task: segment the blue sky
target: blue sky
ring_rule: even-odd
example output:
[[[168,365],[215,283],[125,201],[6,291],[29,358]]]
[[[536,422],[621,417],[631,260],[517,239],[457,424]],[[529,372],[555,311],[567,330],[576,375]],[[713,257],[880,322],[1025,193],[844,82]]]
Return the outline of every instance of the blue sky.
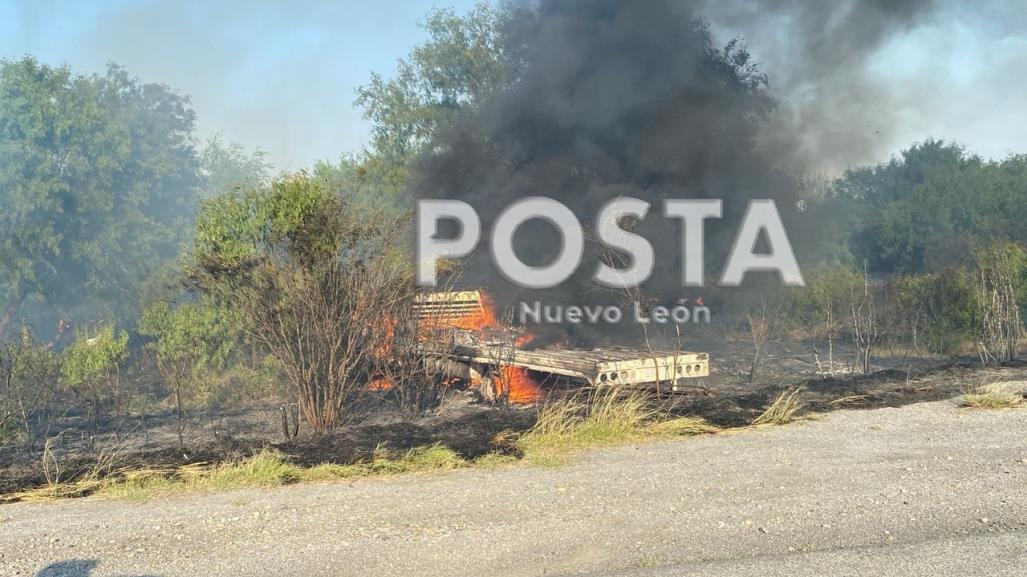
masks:
[[[367,142],[369,128],[353,105],[355,87],[366,82],[372,70],[390,74],[397,60],[425,37],[418,24],[432,7],[453,7],[462,13],[474,0],[291,1],[235,0],[219,1],[177,0],[0,0],[0,58],[16,58],[28,53],[50,64],[66,63],[82,73],[101,72],[108,61],[118,62],[145,81],[163,82],[192,98],[202,138],[219,131],[226,139],[265,150],[278,168],[298,168],[318,160],[357,150]],[[1027,150],[1027,21],[1021,1],[988,0],[966,7],[953,0],[922,24],[887,41],[866,64],[870,93],[854,96],[878,98],[889,111],[886,141],[863,150],[846,149],[844,162],[858,163],[884,158],[912,142],[931,136],[956,140],[991,158]],[[725,29],[713,23],[719,42],[741,33],[775,82],[788,73],[777,69],[789,56],[767,38],[782,32],[758,21],[747,29]]]
[[[322,158],[333,158],[346,151],[358,150],[367,140],[368,126],[353,105],[355,87],[366,83],[372,71],[391,73],[397,60],[425,37],[418,24],[432,7],[453,7],[464,12],[474,0],[376,0],[368,2],[320,2],[297,0],[289,2],[239,1],[235,2],[92,0],[58,2],[53,0],[0,0],[0,58],[16,58],[28,53],[49,64],[67,63],[79,73],[101,72],[109,61],[117,62],[145,81],[162,82],[192,97],[201,136],[221,132],[225,138],[266,150],[279,168],[297,168]]]

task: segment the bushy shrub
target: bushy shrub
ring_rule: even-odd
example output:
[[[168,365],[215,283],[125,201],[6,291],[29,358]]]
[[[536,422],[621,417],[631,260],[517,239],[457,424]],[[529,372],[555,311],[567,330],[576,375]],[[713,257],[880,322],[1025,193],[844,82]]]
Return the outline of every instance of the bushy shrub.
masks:
[[[139,331],[142,335],[152,337],[147,347],[153,354],[158,368],[167,386],[171,389],[176,410],[180,419],[183,417],[185,402],[205,400],[213,392],[205,384],[211,382],[216,372],[226,366],[233,342],[225,319],[216,308],[201,302],[184,304],[174,309],[168,303],[160,302],[150,307],[144,312]]]
[[[937,354],[957,354],[973,341],[976,301],[975,288],[972,275],[966,269],[953,267],[944,271],[926,274],[898,276],[891,281],[892,295],[895,305],[892,309],[905,329],[908,340],[917,347],[923,346],[926,351]]]
[[[125,413],[130,396],[130,391],[122,386],[121,372],[122,364],[128,356],[128,334],[111,326],[94,330],[87,329],[76,331],[74,342],[61,353],[63,384],[72,390],[77,398],[84,406],[87,415],[93,423],[107,410],[113,410],[115,417]]]
[[[266,187],[230,193],[207,201],[200,208],[192,276],[205,297],[233,310],[244,337],[279,359],[296,393],[304,420],[315,429],[329,429],[349,418],[358,398],[367,394],[380,371],[383,358],[395,356],[396,332],[389,323],[402,319],[394,316],[413,302],[414,289],[409,259],[400,252],[406,232],[405,220],[354,208],[351,198],[316,179],[300,173],[282,177]]]
[[[795,292],[791,305],[792,315],[797,321],[817,334],[829,331],[837,333],[846,325],[853,296],[857,292],[862,292],[862,275],[854,269],[839,265],[834,265],[813,270],[808,276],[806,288]]]
[[[27,327],[23,327],[16,337],[0,342],[0,446],[19,439],[33,441],[32,419],[49,408],[57,395],[57,385],[61,372],[61,364],[59,356],[34,339],[31,331]]]

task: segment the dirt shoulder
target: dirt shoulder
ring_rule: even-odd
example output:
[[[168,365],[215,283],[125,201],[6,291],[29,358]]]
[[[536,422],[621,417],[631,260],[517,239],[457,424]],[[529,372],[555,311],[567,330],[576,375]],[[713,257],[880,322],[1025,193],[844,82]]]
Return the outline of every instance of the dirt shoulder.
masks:
[[[1027,410],[969,411],[944,401],[870,410],[843,411],[788,426],[591,452],[574,465],[552,469],[467,470],[443,475],[412,476],[163,499],[142,504],[91,499],[44,504],[19,503],[0,508],[0,566],[3,574],[33,575],[47,567],[56,570],[41,575],[543,575],[699,568],[743,560],[809,555],[878,547],[901,547],[912,557],[923,553],[922,569],[940,562],[924,543],[998,536],[1022,544],[1027,538]],[[1015,553],[1002,558],[1022,564],[1024,555]]]

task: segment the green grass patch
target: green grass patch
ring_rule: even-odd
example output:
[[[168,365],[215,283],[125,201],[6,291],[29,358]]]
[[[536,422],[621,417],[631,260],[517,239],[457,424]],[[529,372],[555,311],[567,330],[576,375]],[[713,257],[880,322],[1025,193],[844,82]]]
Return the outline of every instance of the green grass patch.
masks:
[[[548,402],[541,408],[535,426],[517,440],[515,445],[523,454],[526,461],[536,465],[549,466],[562,464],[570,454],[591,447],[607,446],[636,441],[715,432],[717,428],[698,418],[670,416],[656,408],[651,394],[642,391],[610,387],[585,395],[578,395]]]
[[[277,451],[267,449],[247,458],[214,466],[190,465],[172,469],[127,471],[96,488],[96,493],[117,498],[142,499],[177,493],[215,492],[248,487],[271,487],[303,482],[325,482],[351,478],[410,473],[446,471],[471,465],[448,447],[436,444],[417,448],[401,453],[392,453],[379,446],[368,460],[351,464],[324,463],[311,467],[303,467],[290,462],[286,456]]]

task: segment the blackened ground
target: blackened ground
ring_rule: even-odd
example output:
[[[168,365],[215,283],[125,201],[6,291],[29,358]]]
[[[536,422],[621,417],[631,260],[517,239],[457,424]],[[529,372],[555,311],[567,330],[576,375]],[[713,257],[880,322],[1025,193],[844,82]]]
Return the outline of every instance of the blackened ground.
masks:
[[[792,383],[764,386],[748,392],[742,391],[726,392],[715,388],[699,389],[678,397],[672,409],[677,414],[699,416],[721,427],[736,427],[748,425],[758,416],[781,394],[797,387],[803,388],[800,394],[802,406],[797,414],[822,413],[846,409],[870,409],[886,407],[898,407],[914,403],[934,401],[953,398],[978,385],[1002,381],[1019,381],[1027,379],[1027,362],[1017,361],[997,367],[983,367],[978,364],[959,362],[923,369],[898,370],[887,369],[865,375],[826,376],[796,380]]]
[[[279,423],[280,414],[277,407],[262,406],[234,412],[233,419],[221,421],[219,433],[204,435],[204,427],[190,428],[190,440],[183,446],[177,442],[177,433],[167,431],[176,427],[173,417],[167,417],[148,432],[149,442],[143,443],[141,432],[122,433],[119,439],[108,438],[89,449],[79,445],[76,435],[66,435],[74,441],[55,448],[62,473],[60,480],[71,481],[93,470],[103,453],[114,451],[114,469],[174,467],[194,463],[216,463],[236,460],[256,453],[266,448],[277,449],[298,465],[311,465],[326,463],[348,464],[368,459],[379,449],[400,453],[412,448],[439,443],[451,448],[465,458],[472,459],[490,452],[509,451],[509,447],[494,446],[492,441],[498,433],[508,430],[526,431],[534,424],[536,412],[533,408],[500,408],[477,402],[471,392],[455,392],[438,413],[411,420],[404,420],[395,415],[376,415],[369,424],[346,427],[326,433],[307,432],[294,439],[285,440],[282,433],[273,427]],[[0,495],[47,484],[39,448],[23,447],[18,450],[7,450],[0,458]],[[193,417],[192,424],[202,423],[205,419]]]
[[[526,431],[535,423],[537,408],[499,408],[481,402],[470,391],[452,391],[441,408],[432,414],[406,421],[387,409],[366,419],[362,424],[327,433],[302,432],[298,439],[285,440],[281,431],[279,408],[276,404],[190,414],[184,445],[179,443],[177,420],[171,412],[148,416],[135,426],[108,423],[108,429],[88,447],[73,419],[68,421],[54,452],[61,466],[61,480],[71,480],[94,469],[100,453],[114,453],[115,468],[170,467],[192,463],[218,463],[251,455],[267,447],[276,448],[298,464],[311,465],[325,462],[347,464],[367,459],[380,447],[396,452],[435,443],[446,445],[468,460],[493,451],[512,450],[494,445],[493,440],[502,431]],[[667,395],[656,401],[676,414],[701,417],[724,428],[746,426],[783,392],[794,387],[803,387],[801,414],[898,406],[955,397],[973,386],[996,381],[1027,380],[1027,363],[1018,362],[999,367],[983,367],[967,358],[961,361],[928,360],[891,356],[879,361],[876,372],[868,375],[846,374],[844,365],[835,376],[818,374],[816,365],[801,345],[774,344],[758,367],[756,380],[749,384],[746,342],[723,345],[712,357],[713,374],[682,393]],[[9,447],[0,452],[0,495],[46,484],[41,464],[41,447]]]

